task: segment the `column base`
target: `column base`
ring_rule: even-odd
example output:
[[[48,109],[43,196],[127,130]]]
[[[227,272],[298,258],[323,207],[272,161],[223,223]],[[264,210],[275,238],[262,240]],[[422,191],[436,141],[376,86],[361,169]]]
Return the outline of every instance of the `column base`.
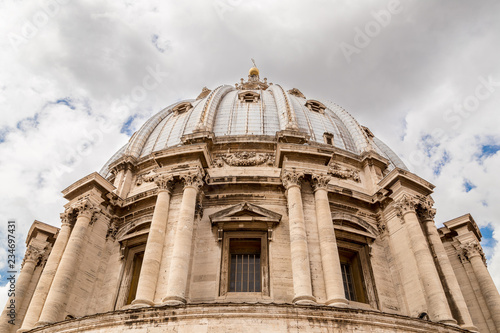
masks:
[[[155,303],[149,300],[143,299],[136,299],[132,301],[130,308],[137,308],[142,307],[153,306],[154,304]]]
[[[39,328],[37,327],[45,326],[53,323],[51,322],[43,321],[39,321],[35,323],[34,328]]]
[[[297,296],[291,301],[295,304],[304,305],[317,305],[315,297],[307,295],[303,295],[301,296]]]
[[[162,307],[163,305],[172,306],[183,305],[187,303],[185,298],[184,297],[176,296],[166,296],[162,301]]]
[[[479,332],[478,328],[472,325],[462,325],[464,326],[460,326],[460,328],[471,331],[472,332],[476,332],[480,333]]]
[[[445,319],[437,321],[440,323],[449,325],[459,327],[459,325],[458,325],[456,320],[452,319]]]
[[[347,299],[343,298],[338,298],[336,299],[332,299],[325,302],[326,305],[334,307],[344,308],[348,308],[349,306]]]

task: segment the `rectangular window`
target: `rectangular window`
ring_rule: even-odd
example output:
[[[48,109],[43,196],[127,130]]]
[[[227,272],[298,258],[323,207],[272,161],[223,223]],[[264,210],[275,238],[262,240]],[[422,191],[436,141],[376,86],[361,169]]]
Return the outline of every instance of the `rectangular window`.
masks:
[[[229,250],[230,254],[230,271],[229,292],[261,292],[261,265],[260,261],[261,243],[261,239],[248,239],[234,238],[230,240]]]
[[[264,297],[269,296],[268,237],[268,232],[252,231],[231,231],[223,233],[219,296],[224,297]],[[241,295],[246,292],[248,295]]]

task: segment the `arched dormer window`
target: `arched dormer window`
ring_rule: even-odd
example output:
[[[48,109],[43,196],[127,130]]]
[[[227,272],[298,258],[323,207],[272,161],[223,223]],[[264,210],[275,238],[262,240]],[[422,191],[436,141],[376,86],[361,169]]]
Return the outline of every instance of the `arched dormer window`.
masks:
[[[176,115],[189,111],[194,106],[189,102],[184,102],[175,106],[172,110],[175,116]]]
[[[239,101],[243,103],[254,103],[258,102],[260,98],[260,94],[256,92],[252,91],[243,91],[238,94]]]
[[[318,101],[314,100],[307,100],[305,104],[305,105],[309,110],[323,114],[326,107],[324,104]]]

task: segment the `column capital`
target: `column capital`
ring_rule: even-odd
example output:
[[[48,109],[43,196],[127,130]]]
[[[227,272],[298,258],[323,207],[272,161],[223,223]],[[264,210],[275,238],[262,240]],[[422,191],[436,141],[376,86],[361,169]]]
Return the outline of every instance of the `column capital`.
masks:
[[[179,177],[184,181],[184,188],[191,187],[195,188],[197,191],[202,185],[203,187],[203,171],[200,169],[196,171],[191,171],[180,175]]]
[[[159,191],[166,191],[170,193],[172,192],[174,184],[174,179],[173,175],[167,174],[161,174],[156,176],[155,175],[154,181]]]
[[[463,244],[460,244],[460,249],[462,253],[463,256],[470,261],[472,258],[477,256],[481,258],[486,265],[486,259],[484,253],[480,244],[475,240],[473,240]]]
[[[395,204],[396,214],[401,218],[408,213],[413,212],[415,213],[415,210],[418,203],[418,200],[415,198],[406,194],[404,194],[400,199],[395,201]]]
[[[38,262],[42,257],[45,251],[43,250],[38,249],[35,247],[31,245],[29,245],[25,253],[21,267],[24,267],[24,264],[30,262],[34,263],[36,265]]]
[[[73,211],[77,213],[77,217],[84,216],[89,218],[90,220],[99,210],[99,208],[87,198],[83,198],[85,199],[80,200],[73,205],[72,204]]]
[[[320,174],[316,174],[314,173],[310,176],[312,177],[311,184],[313,188],[314,192],[320,189],[326,190],[327,186],[330,181],[332,177],[330,175]]]
[[[421,201],[418,205],[417,210],[416,210],[419,217],[420,218],[424,221],[429,221],[433,222],[434,218],[436,214],[436,210],[433,206],[434,202],[429,198],[425,198],[425,200]]]
[[[72,208],[67,208],[64,213],[60,213],[61,225],[62,226],[70,226],[74,223],[75,217],[75,215]]]
[[[283,181],[283,186],[288,190],[291,186],[296,186],[300,187],[301,185],[301,180],[302,180],[304,176],[304,172],[295,170],[296,169],[284,169],[282,172],[281,177],[282,183]]]

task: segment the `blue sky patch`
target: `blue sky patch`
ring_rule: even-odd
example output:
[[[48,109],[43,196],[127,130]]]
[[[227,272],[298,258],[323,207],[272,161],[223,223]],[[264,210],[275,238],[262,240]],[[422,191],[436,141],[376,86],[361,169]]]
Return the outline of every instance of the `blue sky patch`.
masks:
[[[444,151],[443,155],[441,159],[435,163],[433,170],[434,175],[439,176],[441,172],[443,166],[444,166],[450,161],[450,157],[447,151]]]
[[[434,138],[430,135],[428,134],[421,137],[421,140],[424,146],[424,152],[426,153],[427,157],[431,157],[435,152],[437,148],[438,148],[440,144],[434,140]]]
[[[37,112],[33,117],[28,117],[20,121],[16,124],[16,128],[20,130],[21,131],[25,131],[27,127],[37,128],[39,124],[39,119],[38,121],[39,115]]]
[[[480,227],[480,231],[483,237],[481,241],[483,248],[490,248],[493,249],[496,245],[497,241],[493,238],[493,235],[494,229],[491,224],[487,224],[486,226]],[[493,251],[488,251],[485,249],[486,250],[485,252],[488,260],[491,260],[491,256]]]
[[[128,136],[132,136],[134,132],[134,128],[131,127],[134,120],[137,116],[136,115],[134,116],[130,116],[127,120],[122,126],[120,133],[124,133],[128,135]]]
[[[71,103],[71,99],[67,98],[62,98],[64,99],[59,99],[53,104],[61,104],[65,105],[70,108],[70,109],[75,110],[75,106]]]
[[[4,142],[6,137],[9,132],[10,132],[8,127],[4,127],[6,128],[0,129],[0,143],[3,143]]]
[[[468,192],[477,187],[477,186],[472,183],[472,182],[466,179],[465,179],[464,183],[465,191]]]
[[[482,145],[481,148],[481,153],[479,157],[481,158],[485,158],[496,154],[500,149],[500,145]]]

